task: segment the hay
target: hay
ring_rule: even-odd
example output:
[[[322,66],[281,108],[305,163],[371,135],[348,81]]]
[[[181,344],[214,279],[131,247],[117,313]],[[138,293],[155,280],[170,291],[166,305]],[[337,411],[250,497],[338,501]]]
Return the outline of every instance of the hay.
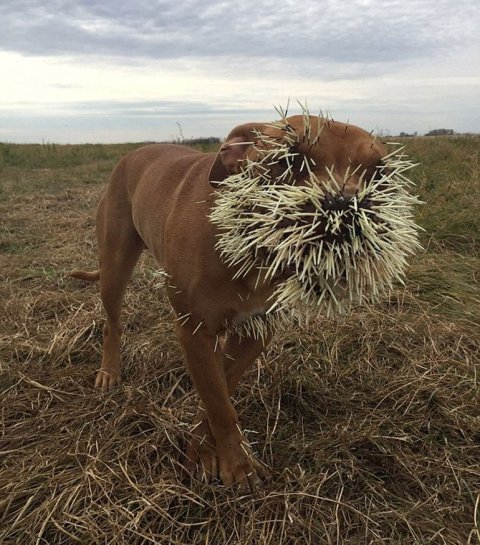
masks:
[[[430,246],[431,269],[427,270],[423,256],[411,264],[417,279],[374,308],[357,309],[350,315],[329,320],[320,319],[281,334],[244,380],[235,398],[240,418],[259,457],[271,467],[272,476],[258,496],[240,496],[220,486],[191,481],[182,471],[183,452],[197,404],[174,334],[174,319],[162,292],[151,288],[159,283],[151,257],[143,258],[129,288],[124,308],[125,340],[123,348],[124,385],[112,394],[100,395],[92,390],[100,358],[102,317],[96,286],[83,287],[66,275],[75,266],[95,263],[91,218],[101,188],[78,184],[72,198],[62,191],[55,197],[58,207],[45,207],[54,197],[11,195],[0,202],[0,214],[22,248],[34,237],[41,242],[25,251],[2,256],[0,353],[1,375],[0,543],[7,545],[30,544],[170,544],[291,545],[295,544],[390,545],[406,544],[473,545],[479,544],[480,436],[479,378],[480,344],[478,325],[469,313],[469,323],[456,319],[466,302],[463,298],[453,314],[438,314],[439,294],[430,302],[421,298],[420,282],[428,272],[431,284],[437,254],[450,263],[449,275],[453,275],[458,256],[437,246]],[[478,261],[471,260],[468,298],[479,297]],[[30,206],[29,221],[16,228],[16,218]],[[95,171],[89,175],[100,182],[103,177]]]
[[[92,304],[96,296],[92,288],[83,293],[85,317],[73,332],[69,314],[58,315],[50,321],[51,339],[38,343],[44,347],[5,368],[2,377],[3,462],[0,481],[1,543],[147,543],[198,544],[207,542],[239,544],[310,543],[442,543],[464,545],[473,525],[473,513],[480,482],[478,465],[479,417],[476,380],[471,361],[479,356],[479,344],[454,327],[431,319],[408,293],[385,308],[355,314],[344,319],[314,322],[312,327],[291,332],[277,340],[241,385],[236,401],[249,438],[262,460],[271,465],[272,477],[258,497],[240,496],[222,487],[191,481],[182,470],[183,452],[195,411],[195,398],[173,335],[172,320],[165,301],[144,300],[152,276],[145,274],[138,279],[127,304],[127,340],[124,347],[125,385],[114,393],[102,396],[92,390],[101,342],[96,326],[86,327],[98,309]],[[77,309],[76,297],[63,292],[61,305]],[[66,364],[73,354],[76,364]]]

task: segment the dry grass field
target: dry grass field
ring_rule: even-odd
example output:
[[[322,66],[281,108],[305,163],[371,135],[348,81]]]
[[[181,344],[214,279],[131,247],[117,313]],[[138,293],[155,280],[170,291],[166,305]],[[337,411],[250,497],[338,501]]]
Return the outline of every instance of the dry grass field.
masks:
[[[1,463],[0,468],[0,541],[1,545],[92,544],[186,544],[473,545],[480,542],[480,224],[479,137],[409,138],[406,152],[421,164],[411,173],[424,204],[418,212],[424,250],[413,259],[405,286],[399,286],[383,304],[358,310],[348,316],[278,333],[270,348],[241,384],[235,402],[258,456],[271,468],[271,477],[260,494],[239,496],[229,489],[190,480],[182,471],[182,452],[195,410],[195,398],[174,335],[172,317],[151,257],[145,254],[134,274],[124,305],[124,384],[114,392],[102,395],[92,390],[101,350],[102,314],[96,285],[86,285],[67,276],[75,268],[95,268],[94,210],[114,163],[135,145],[36,146],[0,144],[0,314]]]

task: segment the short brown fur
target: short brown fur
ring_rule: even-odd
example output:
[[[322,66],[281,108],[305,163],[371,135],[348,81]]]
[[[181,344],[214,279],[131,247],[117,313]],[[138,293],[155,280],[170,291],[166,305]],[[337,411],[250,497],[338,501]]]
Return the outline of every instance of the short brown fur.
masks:
[[[237,483],[241,489],[254,489],[266,474],[265,468],[252,454],[244,438],[230,397],[245,371],[267,346],[272,333],[262,340],[230,333],[223,342],[222,337],[229,325],[265,308],[274,288],[271,284],[256,285],[258,275],[255,271],[243,278],[233,280],[234,271],[225,266],[215,248],[217,230],[207,218],[215,199],[215,183],[241,168],[242,160],[257,153],[251,143],[258,138],[258,132],[281,138],[281,131],[264,123],[250,123],[234,128],[218,154],[205,154],[184,146],[163,144],[145,146],[124,157],[113,171],[110,182],[98,208],[96,223],[100,269],[94,272],[74,271],[71,276],[89,281],[99,280],[102,301],[106,314],[102,363],[96,378],[96,387],[103,390],[116,386],[120,381],[120,313],[124,294],[133,269],[142,251],[147,247],[167,274],[167,293],[177,317],[177,332],[193,382],[201,400],[191,440],[186,452],[188,469],[213,479],[219,475],[225,486]],[[315,161],[318,177],[327,179],[326,170],[333,167],[340,181],[348,168],[361,167],[343,189],[350,196],[359,188],[361,172],[372,172],[385,154],[382,146],[368,133],[359,128],[332,121],[326,122],[315,144],[303,141],[304,116],[293,116],[286,119],[299,136],[298,153],[307,155]],[[310,121],[312,141],[317,134],[317,124],[325,121],[312,117]]]

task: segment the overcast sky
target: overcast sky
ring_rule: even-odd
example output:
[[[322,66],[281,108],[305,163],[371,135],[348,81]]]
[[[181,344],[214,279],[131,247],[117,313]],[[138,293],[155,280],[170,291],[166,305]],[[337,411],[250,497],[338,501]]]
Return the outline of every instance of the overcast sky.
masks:
[[[476,0],[301,0],[243,0],[232,2],[217,0],[139,0],[123,3],[117,0],[0,0],[0,142],[116,142],[172,139],[180,136],[180,127],[185,137],[224,136],[238,123],[274,119],[273,104],[285,105],[289,96],[307,103],[313,114],[325,109],[334,117],[382,133],[423,132],[437,128],[451,128],[458,132],[480,132],[480,3]]]

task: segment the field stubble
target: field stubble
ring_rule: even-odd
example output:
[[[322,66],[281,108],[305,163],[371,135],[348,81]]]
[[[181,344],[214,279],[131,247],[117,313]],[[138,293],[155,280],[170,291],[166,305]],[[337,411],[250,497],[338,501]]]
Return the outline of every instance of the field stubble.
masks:
[[[422,164],[412,173],[424,205],[418,212],[425,250],[413,259],[405,287],[399,286],[384,303],[335,320],[320,320],[306,327],[281,332],[241,385],[235,397],[240,416],[260,457],[271,467],[272,476],[259,495],[241,497],[221,487],[189,481],[182,472],[182,452],[195,410],[195,398],[174,335],[172,317],[151,257],[144,255],[133,277],[124,306],[124,385],[110,395],[98,395],[92,388],[100,356],[102,317],[96,286],[86,286],[66,276],[76,267],[95,267],[94,210],[113,162],[134,146],[0,146],[1,275],[0,386],[2,393],[2,418],[0,488],[0,543],[103,543],[344,544],[480,544],[480,419],[479,386],[480,223],[479,138],[448,138],[416,138],[408,141],[408,153]]]

